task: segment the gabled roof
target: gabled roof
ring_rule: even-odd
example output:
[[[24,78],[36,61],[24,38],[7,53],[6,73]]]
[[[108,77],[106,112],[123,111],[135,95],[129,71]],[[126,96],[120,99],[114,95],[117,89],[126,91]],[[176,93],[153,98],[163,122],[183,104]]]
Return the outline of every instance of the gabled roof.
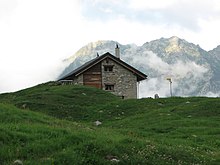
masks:
[[[107,58],[109,58],[118,64],[122,66],[128,70],[134,73],[137,77],[137,81],[139,81],[143,80],[147,78],[147,75],[146,75],[133,67],[126,63],[120,59],[116,57],[108,52],[87,62],[78,68],[74,70],[68,74],[58,80],[64,80],[69,78],[67,77],[77,76],[81,74],[93,66],[97,64]]]

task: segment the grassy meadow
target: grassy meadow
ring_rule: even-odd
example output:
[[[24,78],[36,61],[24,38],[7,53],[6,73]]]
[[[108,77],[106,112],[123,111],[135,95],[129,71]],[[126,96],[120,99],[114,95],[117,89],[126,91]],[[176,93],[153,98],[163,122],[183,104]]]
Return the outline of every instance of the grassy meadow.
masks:
[[[193,97],[187,98],[174,97],[170,98],[150,99],[152,98],[123,100],[107,92],[93,88],[83,86],[65,85],[60,85],[54,82],[50,82],[13,93],[0,94],[0,164],[5,165],[15,164],[16,161],[20,161],[25,165],[60,165],[100,165],[109,164],[132,165],[162,165],[166,164],[179,165],[193,165],[220,164],[220,98]],[[94,121],[100,121],[101,125],[95,126]]]

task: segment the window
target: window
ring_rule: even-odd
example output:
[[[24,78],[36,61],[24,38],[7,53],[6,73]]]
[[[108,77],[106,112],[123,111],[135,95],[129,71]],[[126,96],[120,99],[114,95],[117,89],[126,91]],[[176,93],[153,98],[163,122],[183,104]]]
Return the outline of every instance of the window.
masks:
[[[105,86],[105,90],[109,91],[113,91],[114,89],[114,85],[110,84],[112,85],[108,84],[106,84]]]
[[[112,72],[113,70],[113,65],[107,65],[105,66],[104,67],[104,71],[108,72]]]

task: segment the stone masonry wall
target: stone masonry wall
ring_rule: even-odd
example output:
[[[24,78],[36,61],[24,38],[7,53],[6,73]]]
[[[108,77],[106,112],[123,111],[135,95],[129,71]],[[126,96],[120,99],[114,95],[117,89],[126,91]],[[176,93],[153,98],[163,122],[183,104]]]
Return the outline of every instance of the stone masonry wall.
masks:
[[[120,96],[122,97],[123,95],[125,99],[128,98],[137,98],[137,77],[131,72],[125,68],[120,65],[119,65],[112,60],[110,59],[102,61],[102,86],[104,91],[105,89],[105,84],[115,85],[114,86],[114,90],[112,91],[111,92],[116,95]],[[113,71],[105,71],[104,68],[105,65],[112,65],[113,67]]]

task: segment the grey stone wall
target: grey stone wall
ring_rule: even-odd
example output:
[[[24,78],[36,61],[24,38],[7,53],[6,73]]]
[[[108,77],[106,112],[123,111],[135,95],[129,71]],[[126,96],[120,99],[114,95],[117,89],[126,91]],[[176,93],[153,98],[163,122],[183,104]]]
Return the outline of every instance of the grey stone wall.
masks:
[[[128,98],[137,98],[137,77],[131,72],[125,68],[123,66],[119,65],[112,60],[110,59],[108,59],[108,63],[106,60],[102,61],[102,86],[104,91],[105,89],[105,84],[110,84],[114,85],[114,90],[112,91],[111,92],[116,95],[120,96],[122,97],[123,95],[125,99]],[[105,65],[113,65],[113,70],[112,72],[108,71],[105,71],[104,68]]]

